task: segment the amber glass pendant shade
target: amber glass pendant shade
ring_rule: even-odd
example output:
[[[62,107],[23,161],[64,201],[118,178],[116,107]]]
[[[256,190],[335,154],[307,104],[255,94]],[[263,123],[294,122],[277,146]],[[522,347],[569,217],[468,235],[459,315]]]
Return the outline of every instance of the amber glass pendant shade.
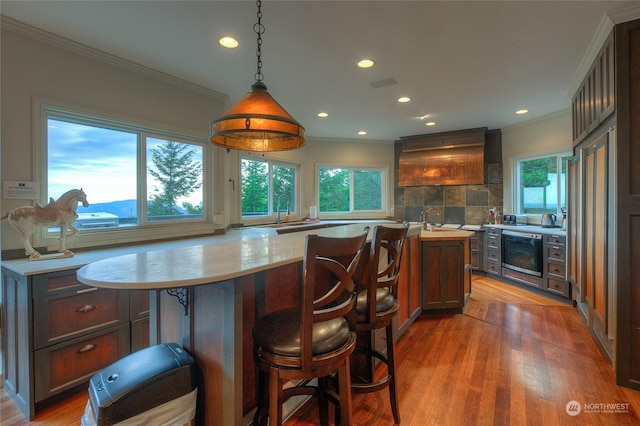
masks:
[[[218,119],[211,122],[210,141],[216,145],[231,149],[261,152],[272,151],[280,151],[301,148],[305,143],[304,134],[306,130],[273,99],[262,82],[258,81],[251,86],[251,92],[247,93],[240,101],[229,109]]]

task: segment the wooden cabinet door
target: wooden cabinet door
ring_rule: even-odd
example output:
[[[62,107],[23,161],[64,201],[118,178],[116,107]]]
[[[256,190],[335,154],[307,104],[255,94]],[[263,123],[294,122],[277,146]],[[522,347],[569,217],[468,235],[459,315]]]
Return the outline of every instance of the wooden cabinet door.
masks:
[[[608,252],[608,158],[609,132],[605,132],[586,148],[582,152],[584,160],[583,169],[584,176],[583,203],[583,241],[584,275],[581,287],[581,292],[588,311],[588,322],[607,351],[611,354],[611,343],[608,338],[609,328],[608,313],[609,293],[607,260]]]
[[[457,240],[455,241],[423,242],[422,255],[422,310],[462,308],[464,303],[464,241]]]

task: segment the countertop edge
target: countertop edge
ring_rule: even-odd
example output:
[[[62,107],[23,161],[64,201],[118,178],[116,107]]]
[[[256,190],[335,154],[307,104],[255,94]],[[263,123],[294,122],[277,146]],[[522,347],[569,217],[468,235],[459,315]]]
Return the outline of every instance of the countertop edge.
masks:
[[[347,225],[276,235],[243,236],[239,232],[234,238],[220,239],[210,238],[196,239],[137,247],[133,250],[105,250],[95,253],[83,252],[75,257],[37,262],[25,260],[3,262],[2,266],[22,275],[33,275],[63,270],[79,269],[77,275],[80,282],[95,287],[122,289],[141,289],[145,290],[189,287],[206,284],[223,282],[247,275],[301,261],[303,257],[306,235],[315,234],[336,237],[357,235],[367,226],[372,228],[376,225],[401,226],[401,224],[380,220],[354,223]],[[411,226],[408,236],[417,236],[420,232],[419,226]],[[369,240],[373,232],[369,231]]]

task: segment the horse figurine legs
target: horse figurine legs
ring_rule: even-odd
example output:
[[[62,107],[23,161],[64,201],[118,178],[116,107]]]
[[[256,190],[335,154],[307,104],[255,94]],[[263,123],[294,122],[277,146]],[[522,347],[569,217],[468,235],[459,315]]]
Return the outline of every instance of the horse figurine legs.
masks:
[[[77,228],[76,228],[70,223],[60,223],[60,234],[59,238],[60,244],[58,251],[68,257],[73,256],[73,252],[67,249],[65,245],[66,239],[71,236],[78,232]],[[68,232],[69,229],[72,232]]]

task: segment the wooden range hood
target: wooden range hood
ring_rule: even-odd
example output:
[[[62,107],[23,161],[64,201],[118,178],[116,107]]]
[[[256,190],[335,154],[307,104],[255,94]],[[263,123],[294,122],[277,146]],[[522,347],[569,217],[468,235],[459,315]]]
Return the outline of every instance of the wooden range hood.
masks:
[[[401,146],[398,165],[399,171],[399,186],[456,185],[485,184],[485,134],[488,128],[479,128],[452,132],[404,137],[397,141]]]

